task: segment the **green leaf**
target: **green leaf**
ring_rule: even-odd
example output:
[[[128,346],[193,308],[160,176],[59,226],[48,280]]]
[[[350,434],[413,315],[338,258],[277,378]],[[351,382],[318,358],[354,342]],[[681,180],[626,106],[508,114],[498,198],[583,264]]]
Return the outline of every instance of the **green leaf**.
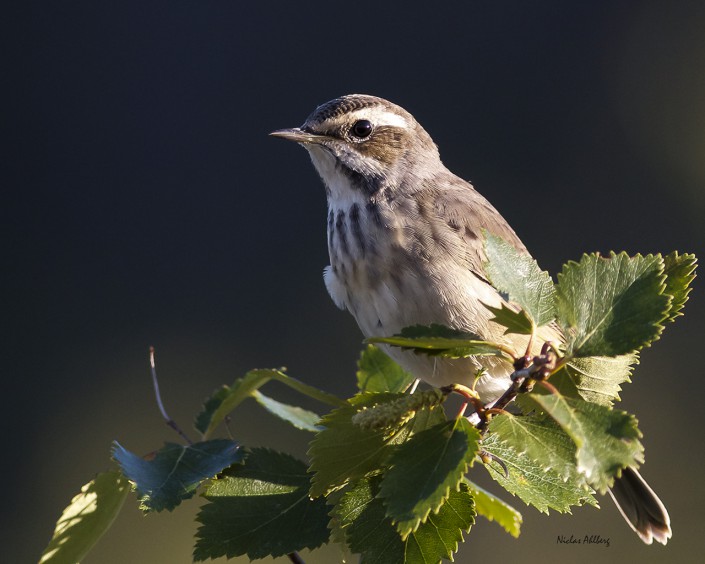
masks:
[[[194,557],[196,561],[225,556],[229,558],[246,554],[252,560],[269,556],[276,557],[306,548],[313,549],[328,541],[329,537],[327,507],[324,498],[313,500],[308,497],[309,479],[305,464],[286,454],[256,447],[248,452],[244,464],[232,466],[219,478],[211,482],[204,495],[207,502],[200,510],[196,520],[202,524],[198,529]]]
[[[474,500],[476,513],[491,521],[497,522],[504,530],[515,538],[518,538],[523,520],[520,512],[508,504],[469,480],[464,479]]]
[[[574,483],[579,483],[583,481],[576,468],[576,447],[571,439],[558,424],[544,414],[514,415],[507,413],[493,417],[489,426],[489,431],[497,436],[501,441],[510,446],[518,453],[525,454],[543,469],[552,471],[565,480],[569,480]]]
[[[612,253],[609,258],[593,255],[584,255],[579,263],[569,262],[558,277],[558,303],[559,321],[568,337],[568,355],[577,357],[600,356],[616,356],[631,353],[649,344],[658,338],[663,329],[663,322],[670,307],[671,297],[664,294],[663,259],[658,255],[636,256],[631,258],[624,253],[617,255]]]
[[[406,561],[410,563],[419,562],[437,562],[440,558],[452,560],[453,554],[457,552],[459,543],[464,541],[463,534],[468,532],[475,521],[475,510],[473,498],[466,485],[461,483],[457,491],[451,491],[448,497],[438,511],[430,514],[425,521],[418,528],[406,538]]]
[[[399,564],[436,563],[443,559],[451,559],[458,548],[458,543],[463,541],[463,532],[467,532],[474,522],[475,513],[473,500],[466,485],[461,483],[459,492],[453,491],[442,506],[403,541],[391,521],[385,514],[385,508],[382,500],[376,497],[379,490],[379,478],[361,480],[341,498],[334,511],[346,534],[349,546],[353,552],[361,554],[361,564]]]
[[[591,492],[583,487],[566,481],[558,473],[545,469],[542,464],[538,464],[525,454],[519,453],[508,444],[502,441],[494,434],[488,434],[483,440],[482,445],[483,449],[503,462],[507,470],[506,476],[502,467],[496,462],[483,465],[493,479],[510,493],[517,496],[528,505],[534,506],[539,512],[547,513],[550,508],[562,513],[570,513],[570,507],[587,504],[598,506]]]
[[[172,510],[184,500],[192,497],[201,483],[205,480],[214,476],[227,467],[241,460],[242,455],[237,444],[230,440],[218,439],[185,446],[169,442],[148,461],[126,450],[118,443],[114,441],[113,456],[118,462],[125,476],[134,484],[140,499],[140,508],[145,511],[153,511]]]
[[[373,476],[369,478],[363,478],[354,483],[344,493],[336,503],[331,513],[344,535],[351,550],[360,553],[369,548],[383,553],[391,547],[398,552],[401,542],[401,538],[392,525],[390,519],[386,517],[386,512],[381,500],[375,498],[378,494],[381,476]],[[396,562],[388,554],[387,562]],[[349,539],[351,531],[353,534],[354,539]]]
[[[308,396],[330,405],[338,406],[344,404],[343,400],[306,384],[286,375],[282,371],[273,369],[257,369],[249,372],[242,378],[235,381],[232,386],[224,386],[215,392],[211,397],[206,400],[202,409],[195,419],[195,428],[203,434],[203,438],[209,437],[228,415],[241,403],[267,382],[274,380],[286,385]]]
[[[410,533],[416,530],[421,522],[426,520],[427,516],[438,509],[448,497],[451,491],[457,491],[464,475],[474,459],[478,451],[479,432],[464,418],[451,421],[447,421],[416,434],[406,442],[398,446],[389,461],[390,468],[385,474],[381,484],[380,497],[384,498],[387,509],[387,515],[391,517],[403,539]]]
[[[524,310],[515,311],[503,303],[499,309],[486,304],[482,304],[496,316],[489,320],[505,327],[505,335],[510,333],[528,335],[532,334],[534,329],[533,323],[528,317]]]
[[[643,447],[639,441],[641,434],[637,427],[636,419],[628,413],[578,399],[570,399],[554,394],[531,394],[527,397],[534,402],[554,419],[572,439],[577,447],[576,456],[578,472],[583,475],[591,486],[604,494],[625,467],[637,465],[643,461]]]
[[[541,270],[535,260],[525,253],[520,252],[513,246],[496,236],[486,233],[485,249],[488,260],[485,266],[485,270],[493,286],[498,290],[508,295],[509,300],[518,304],[538,327],[548,324],[555,318],[555,287],[549,274]]]
[[[432,356],[441,356],[451,358],[463,358],[471,356],[498,356],[511,361],[511,352],[501,345],[480,340],[477,335],[451,329],[441,325],[434,324],[428,327],[418,325],[404,328],[400,334],[392,337],[375,337],[367,339],[366,343],[382,343],[407,349]]]
[[[358,361],[357,384],[361,392],[401,392],[406,390],[411,383],[415,380],[414,376],[404,370],[385,353],[377,347],[369,344],[362,352]]]
[[[364,409],[391,402],[407,396],[400,393],[363,393],[355,396],[349,400],[347,405],[334,410],[324,416],[320,422],[324,429],[315,436],[308,453],[311,459],[310,470],[314,473],[311,490],[312,497],[327,495],[331,492],[344,486],[351,480],[355,480],[381,468],[387,458],[391,455],[393,439],[404,427],[367,429],[353,423],[353,416]]]
[[[681,311],[686,301],[691,290],[690,284],[694,279],[697,260],[694,254],[685,254],[681,255],[675,251],[664,258],[664,272],[667,276],[665,294],[670,295],[673,299],[671,303],[671,308],[668,315],[667,322],[673,322],[678,316],[682,315]]]
[[[361,393],[348,400],[348,405],[333,411],[322,418],[321,425],[325,428],[313,439],[308,453],[311,458],[311,470],[314,474],[311,491],[312,496],[326,495],[344,486],[349,482],[372,473],[377,473],[387,468],[387,460],[394,451],[394,445],[402,443],[414,435],[445,420],[443,407],[432,401],[438,394],[437,389],[411,395],[400,393]]]
[[[322,426],[316,425],[321,418],[318,414],[305,409],[280,402],[269,397],[256,390],[251,393],[254,399],[269,412],[299,429],[314,432],[322,430]]]
[[[56,525],[53,537],[41,556],[40,564],[69,564],[80,562],[112,524],[122,507],[130,488],[130,484],[118,470],[98,474],[95,479],[85,484],[64,510]]]
[[[211,435],[213,431],[241,402],[250,397],[252,392],[262,386],[272,378],[271,370],[254,370],[249,372],[242,378],[235,381],[232,386],[224,386],[217,390],[205,402],[202,410],[196,417],[194,425],[197,430],[203,434],[204,438]]]
[[[563,396],[583,399],[587,401],[609,406],[612,402],[620,399],[621,383],[630,382],[634,366],[639,361],[638,352],[614,357],[593,357],[573,358],[555,374],[551,376],[551,382]]]

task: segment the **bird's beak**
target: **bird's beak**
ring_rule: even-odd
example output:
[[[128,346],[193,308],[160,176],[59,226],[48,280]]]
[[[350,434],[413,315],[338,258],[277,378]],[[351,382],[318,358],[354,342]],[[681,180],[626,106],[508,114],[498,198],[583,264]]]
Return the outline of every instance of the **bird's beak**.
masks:
[[[270,136],[277,137],[305,144],[319,144],[328,138],[324,135],[319,135],[310,133],[298,128],[292,128],[288,129],[281,129],[270,133]]]

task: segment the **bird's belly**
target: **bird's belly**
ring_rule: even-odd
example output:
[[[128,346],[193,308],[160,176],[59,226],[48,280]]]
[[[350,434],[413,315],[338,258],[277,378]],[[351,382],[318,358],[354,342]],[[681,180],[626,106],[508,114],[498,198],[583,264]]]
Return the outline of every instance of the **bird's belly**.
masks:
[[[488,340],[501,340],[501,330],[489,321],[491,315],[481,302],[497,307],[502,302],[499,294],[490,286],[467,269],[451,264],[435,264],[433,274],[424,271],[423,265],[404,265],[403,261],[393,260],[384,265],[366,263],[360,260],[354,265],[350,263],[325,270],[326,285],[334,301],[351,312],[366,337],[395,335],[407,326],[438,324],[474,333]],[[415,376],[432,385],[437,386],[460,383],[470,386],[481,369],[487,372],[475,385],[484,401],[494,401],[508,386],[512,366],[495,357],[476,357],[465,359],[444,359],[385,346],[384,350],[400,365]],[[341,277],[341,270],[349,275]],[[373,272],[366,272],[369,266]]]

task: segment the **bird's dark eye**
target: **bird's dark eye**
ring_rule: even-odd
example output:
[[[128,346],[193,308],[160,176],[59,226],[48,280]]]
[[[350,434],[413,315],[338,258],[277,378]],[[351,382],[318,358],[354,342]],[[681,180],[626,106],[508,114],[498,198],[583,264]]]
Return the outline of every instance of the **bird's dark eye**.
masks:
[[[362,139],[367,137],[371,134],[372,130],[372,123],[367,120],[357,120],[353,125],[350,131],[351,131],[352,135],[358,138]]]

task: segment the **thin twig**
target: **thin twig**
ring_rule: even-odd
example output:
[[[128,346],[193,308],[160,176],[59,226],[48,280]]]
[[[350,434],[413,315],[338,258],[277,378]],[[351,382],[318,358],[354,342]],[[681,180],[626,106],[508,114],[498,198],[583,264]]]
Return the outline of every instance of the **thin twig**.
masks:
[[[514,366],[515,370],[511,375],[512,383],[499,399],[492,405],[492,409],[502,410],[521,392],[526,392],[530,391],[535,382],[547,383],[546,387],[556,392],[556,388],[545,381],[563,365],[565,361],[564,357],[559,358],[552,342],[545,342],[541,350],[541,355],[532,358],[528,354],[516,360]],[[487,430],[489,422],[489,417],[482,417],[477,426],[478,430],[484,434]]]
[[[522,379],[513,379],[512,383],[510,386],[498,400],[493,404],[492,409],[503,410],[517,395],[522,382]],[[484,435],[487,430],[489,423],[489,418],[481,418],[481,420],[477,426],[478,430]]]
[[[293,564],[305,564],[305,562],[297,552],[292,552],[287,555]]]
[[[162,401],[156,372],[155,355],[155,350],[153,346],[150,346],[149,352],[151,373],[157,404],[160,411],[168,426],[178,433],[188,444],[193,444],[191,440],[186,435],[171,417],[167,414]]]
[[[223,422],[225,426],[227,433],[231,440],[235,441],[234,436],[230,428],[231,417],[229,415],[224,417]]]

